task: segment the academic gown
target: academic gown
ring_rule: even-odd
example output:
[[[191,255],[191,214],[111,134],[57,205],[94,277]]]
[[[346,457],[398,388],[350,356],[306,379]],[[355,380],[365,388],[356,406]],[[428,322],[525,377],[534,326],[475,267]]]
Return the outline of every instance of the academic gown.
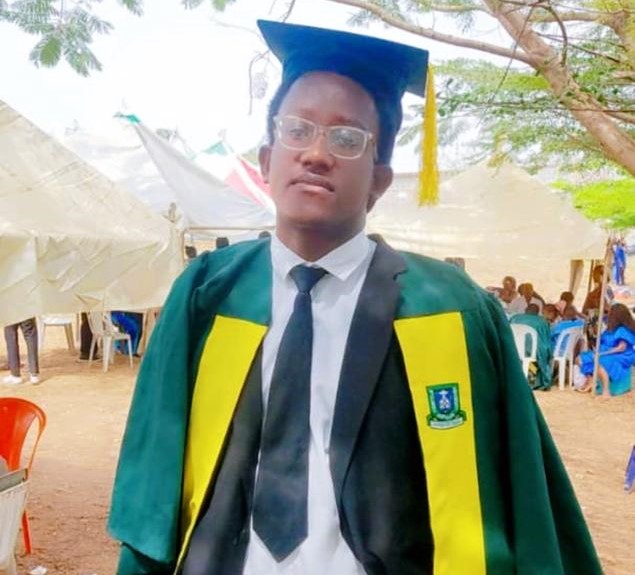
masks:
[[[363,473],[366,459],[375,467],[395,449],[381,433],[374,433],[373,424],[390,425],[396,436],[401,423],[413,420],[423,471],[417,504],[425,506],[428,524],[421,535],[427,558],[414,573],[441,575],[598,575],[602,572],[586,525],[557,450],[523,376],[508,322],[498,303],[456,267],[414,254],[398,253],[379,241],[356,309],[344,359],[335,408],[330,450],[331,470],[343,536],[368,573],[403,575],[393,553],[394,529],[401,529],[398,517],[381,516],[383,509],[390,508],[392,491],[382,490],[382,473]],[[118,574],[177,573],[198,520],[218,477],[235,410],[270,321],[271,301],[271,265],[268,239],[238,244],[197,258],[177,280],[167,300],[143,360],[127,424],[115,482],[109,530],[123,544]],[[408,402],[394,406],[389,403],[392,387],[408,389]],[[398,367],[388,370],[397,357]],[[394,473],[384,473],[394,482]]]

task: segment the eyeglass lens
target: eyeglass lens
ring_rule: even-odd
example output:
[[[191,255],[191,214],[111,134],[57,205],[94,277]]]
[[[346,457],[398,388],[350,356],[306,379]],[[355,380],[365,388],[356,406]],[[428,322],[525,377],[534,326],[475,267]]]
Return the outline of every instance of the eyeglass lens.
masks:
[[[350,126],[333,126],[324,128],[327,138],[328,149],[333,155],[351,159],[361,156],[365,150],[368,136],[364,130]],[[308,120],[292,116],[285,116],[276,119],[281,143],[287,147],[300,150],[309,148],[315,141],[321,131],[319,126]]]

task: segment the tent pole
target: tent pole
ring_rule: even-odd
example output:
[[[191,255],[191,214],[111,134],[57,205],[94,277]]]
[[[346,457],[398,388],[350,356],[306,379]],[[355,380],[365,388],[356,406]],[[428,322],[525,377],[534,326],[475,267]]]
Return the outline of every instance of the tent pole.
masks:
[[[594,353],[594,359],[592,383],[592,390],[595,389],[597,379],[599,364],[599,355],[600,341],[603,329],[603,319],[605,304],[605,300],[610,270],[610,266],[612,265],[612,247],[613,235],[610,234],[607,242],[604,260],[604,267],[602,280],[598,316],[598,326],[596,343]]]

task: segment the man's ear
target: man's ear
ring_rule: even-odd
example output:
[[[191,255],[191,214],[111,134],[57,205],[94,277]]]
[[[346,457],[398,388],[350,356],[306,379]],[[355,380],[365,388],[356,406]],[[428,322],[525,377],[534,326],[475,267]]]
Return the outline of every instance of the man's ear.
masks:
[[[269,183],[268,179],[269,175],[271,152],[271,145],[264,145],[260,147],[258,157],[260,166],[261,174],[265,183]]]
[[[373,169],[372,183],[367,205],[367,212],[369,212],[374,206],[377,200],[381,197],[391,184],[393,179],[393,170],[389,165],[383,164],[376,164]]]

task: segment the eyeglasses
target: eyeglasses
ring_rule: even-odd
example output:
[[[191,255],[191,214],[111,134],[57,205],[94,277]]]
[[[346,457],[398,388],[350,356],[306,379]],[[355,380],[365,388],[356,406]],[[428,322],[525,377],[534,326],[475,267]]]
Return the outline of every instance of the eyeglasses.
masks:
[[[280,144],[287,149],[301,151],[308,150],[321,134],[325,135],[329,153],[338,158],[353,160],[362,157],[370,142],[373,146],[374,159],[377,159],[376,154],[375,139],[372,133],[363,129],[351,126],[342,125],[338,126],[322,126],[306,119],[290,115],[274,117],[274,122],[277,129],[277,134]]]

